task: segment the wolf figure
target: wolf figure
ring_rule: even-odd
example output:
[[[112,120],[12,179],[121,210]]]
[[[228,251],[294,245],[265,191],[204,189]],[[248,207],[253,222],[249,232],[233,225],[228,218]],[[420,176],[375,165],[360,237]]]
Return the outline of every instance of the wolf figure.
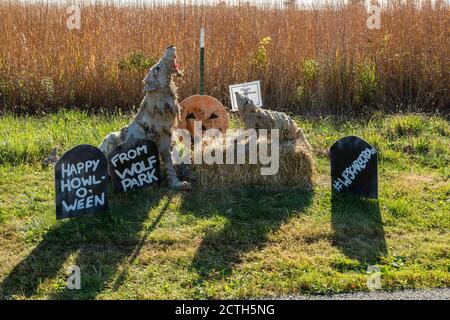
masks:
[[[188,189],[190,186],[188,182],[179,180],[172,161],[171,150],[172,131],[177,124],[180,114],[180,108],[178,104],[176,91],[177,89],[173,80],[173,75],[182,76],[181,72],[176,61],[176,48],[173,46],[169,46],[160,61],[150,68],[149,72],[143,80],[145,96],[140,104],[140,108],[130,124],[123,128],[118,132],[113,132],[106,137],[99,148],[107,157],[114,148],[131,138],[140,139],[149,139],[155,141],[157,144],[163,167],[166,173],[170,187],[174,189]]]
[[[238,112],[240,117],[244,123],[246,129],[266,129],[270,132],[271,129],[279,129],[280,144],[287,141],[299,140],[309,151],[311,148],[302,129],[298,127],[294,120],[284,113],[270,110],[266,110],[255,106],[252,100],[236,92],[236,97],[238,108]]]

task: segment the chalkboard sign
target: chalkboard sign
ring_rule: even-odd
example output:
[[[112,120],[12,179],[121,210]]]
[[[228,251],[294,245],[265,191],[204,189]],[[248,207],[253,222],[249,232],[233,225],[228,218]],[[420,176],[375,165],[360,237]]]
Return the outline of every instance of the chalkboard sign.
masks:
[[[334,143],[330,149],[331,168],[332,188],[333,192],[346,192],[358,195],[364,197],[378,199],[377,155],[377,152],[374,148],[361,138],[354,136],[349,136],[341,139]]]
[[[160,164],[158,151],[156,143],[150,140],[142,139],[131,139],[120,145],[113,150],[108,157],[109,171],[115,192],[124,192],[149,186],[156,182],[160,183]]]
[[[89,145],[78,145],[64,154],[57,163],[55,167],[55,189],[56,211],[56,218],[61,219],[73,217],[96,212],[107,209],[108,205],[107,190],[107,183],[108,179],[107,170],[107,160],[103,153],[96,147]]]

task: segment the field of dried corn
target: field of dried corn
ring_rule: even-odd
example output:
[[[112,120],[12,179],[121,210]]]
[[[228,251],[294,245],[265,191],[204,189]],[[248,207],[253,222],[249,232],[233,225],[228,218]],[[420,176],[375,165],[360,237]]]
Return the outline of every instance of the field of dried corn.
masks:
[[[300,114],[358,113],[375,109],[392,112],[409,110],[448,113],[450,106],[450,5],[416,7],[390,1],[381,14],[381,29],[370,30],[365,24],[370,15],[364,7],[357,5],[331,5],[320,8],[299,9],[243,4],[235,5],[197,5],[187,2],[171,5],[139,4],[117,5],[107,4],[81,5],[81,29],[68,30],[66,23],[69,16],[66,4],[55,5],[8,0],[0,2],[0,112],[32,113],[53,112],[61,108],[77,108],[99,112],[119,109],[130,110],[142,99],[142,79],[148,67],[152,65],[168,45],[177,45],[179,64],[185,72],[184,82],[179,82],[179,94],[181,99],[199,91],[199,31],[202,26],[206,29],[206,92],[229,106],[228,85],[258,79],[262,81],[265,106],[273,109],[288,110]]]

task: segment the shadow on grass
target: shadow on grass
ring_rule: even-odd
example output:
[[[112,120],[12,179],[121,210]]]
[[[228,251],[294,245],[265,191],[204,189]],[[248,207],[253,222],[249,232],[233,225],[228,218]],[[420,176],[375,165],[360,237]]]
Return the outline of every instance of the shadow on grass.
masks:
[[[126,269],[116,277],[118,266],[126,259],[132,259],[138,255],[140,249],[148,236],[157,225],[170,203],[170,198],[162,202],[160,192],[147,189],[117,196],[110,200],[110,211],[94,215],[88,215],[68,220],[58,221],[54,227],[44,235],[43,239],[24,260],[19,263],[0,284],[0,299],[11,299],[18,295],[28,297],[38,293],[41,283],[54,280],[60,274],[66,274],[66,262],[69,257],[76,256],[74,264],[81,268],[81,290],[69,290],[66,286],[66,277],[48,285],[61,286],[50,298],[57,299],[91,299],[96,297],[114,277],[115,284],[120,285],[126,275]],[[149,220],[149,211],[157,205],[157,212]],[[143,224],[146,220],[152,221],[148,227]]]
[[[208,193],[207,198],[192,199],[183,203],[187,210],[193,210],[194,214],[201,216],[208,216],[212,214],[224,215],[228,219],[225,225],[221,230],[213,229],[207,231],[193,259],[191,268],[197,272],[200,282],[216,278],[226,277],[232,273],[234,267],[240,263],[242,255],[253,250],[259,249],[265,245],[269,234],[277,229],[294,215],[301,214],[311,203],[313,192],[300,189],[294,189],[279,191],[250,188],[243,189]]]
[[[116,291],[127,279],[129,272],[128,268],[139,255],[149,236],[163,217],[173,197],[167,195],[167,189],[144,190],[111,197],[109,212],[96,215],[89,215],[68,220],[58,221],[54,227],[44,235],[43,239],[24,260],[19,263],[0,284],[0,299],[11,299],[16,296],[25,297],[44,294],[48,291],[55,292],[48,296],[53,299],[93,299],[106,289]],[[191,214],[199,219],[209,219],[211,223],[191,263],[191,268],[197,272],[201,281],[216,277],[224,277],[232,273],[233,268],[240,262],[242,255],[265,246],[268,235],[293,216],[300,214],[310,205],[313,193],[297,188],[286,190],[276,190],[258,189],[253,187],[230,190],[220,190],[196,191],[182,195],[180,213]],[[66,269],[69,265],[68,259],[81,268],[81,290],[70,290],[66,288],[67,278]],[[226,217],[226,224],[219,229],[214,227],[215,215]],[[41,287],[46,292],[39,292]],[[48,289],[49,285],[57,287]]]
[[[387,250],[381,215],[378,200],[361,198],[348,194],[339,194],[332,192],[332,208],[331,217],[332,227],[334,231],[333,243],[339,247],[349,258],[357,260],[362,263],[371,264],[377,263],[380,257],[386,254]]]

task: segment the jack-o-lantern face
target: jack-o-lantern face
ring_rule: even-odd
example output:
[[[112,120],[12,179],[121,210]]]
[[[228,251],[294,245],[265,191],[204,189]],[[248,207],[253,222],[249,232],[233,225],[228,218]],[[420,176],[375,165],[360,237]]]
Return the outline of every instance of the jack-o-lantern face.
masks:
[[[210,129],[217,129],[224,133],[229,128],[229,119],[228,114],[224,106],[216,99],[210,96],[204,95],[194,95],[183,100],[180,104],[182,108],[180,127],[186,129],[190,132],[192,137],[194,137],[194,121],[200,121],[202,125],[202,131]]]

